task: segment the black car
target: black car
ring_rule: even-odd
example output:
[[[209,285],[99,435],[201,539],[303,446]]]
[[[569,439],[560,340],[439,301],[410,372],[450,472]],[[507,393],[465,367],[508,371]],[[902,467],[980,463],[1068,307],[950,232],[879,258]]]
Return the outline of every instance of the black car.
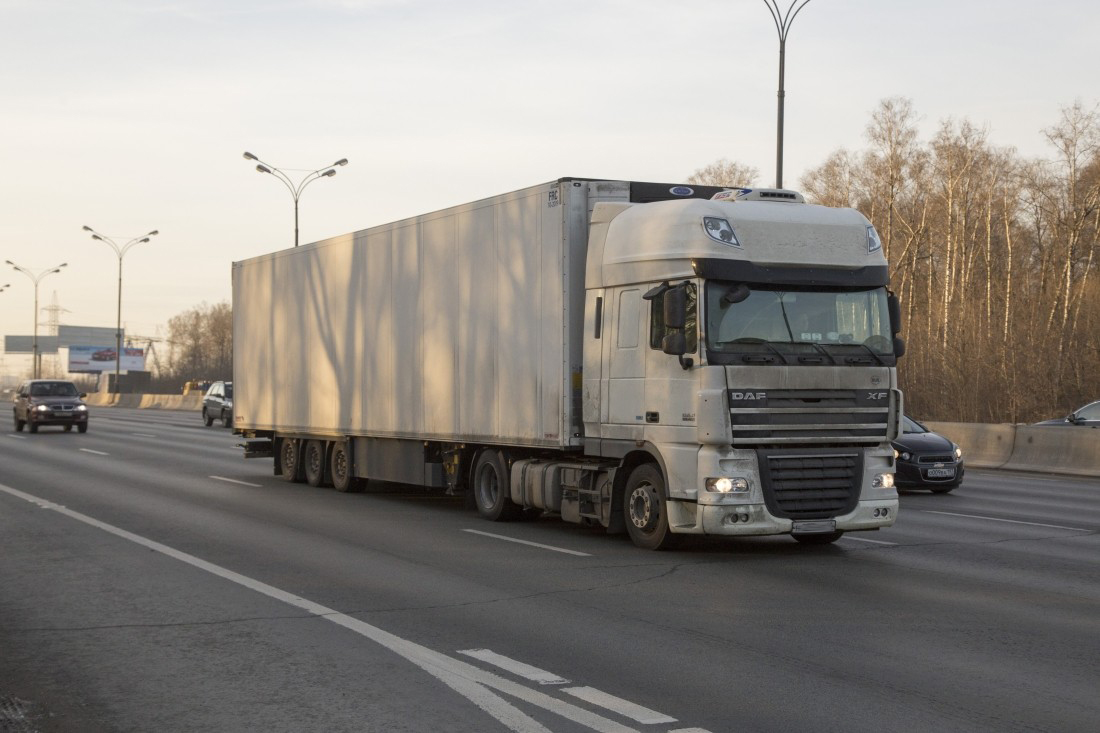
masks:
[[[16,432],[21,432],[25,424],[31,433],[36,433],[41,425],[62,425],[67,433],[75,426],[81,434],[87,432],[89,411],[83,399],[87,395],[81,392],[72,381],[41,379],[25,381],[15,393],[13,413]]]
[[[960,485],[964,474],[962,452],[958,445],[908,417],[903,415],[903,432],[893,444],[896,460],[895,486],[901,489],[928,489],[935,493],[947,493]]]
[[[215,419],[220,419],[224,427],[231,427],[233,412],[233,383],[229,381],[217,381],[210,386],[203,398],[202,417],[206,426],[211,426]]]
[[[1079,426],[1096,428],[1100,428],[1100,401],[1095,401],[1080,408],[1064,418],[1059,418],[1044,421],[1034,424],[1040,426]]]

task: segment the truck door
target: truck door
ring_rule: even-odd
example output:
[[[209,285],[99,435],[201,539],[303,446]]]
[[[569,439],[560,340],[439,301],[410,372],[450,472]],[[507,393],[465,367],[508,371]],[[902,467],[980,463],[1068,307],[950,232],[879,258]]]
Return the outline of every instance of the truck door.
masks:
[[[646,351],[644,314],[648,312],[642,299],[643,291],[637,288],[611,289],[612,307],[604,346],[607,365],[606,419],[601,436],[606,439],[642,440],[644,429],[644,414]]]

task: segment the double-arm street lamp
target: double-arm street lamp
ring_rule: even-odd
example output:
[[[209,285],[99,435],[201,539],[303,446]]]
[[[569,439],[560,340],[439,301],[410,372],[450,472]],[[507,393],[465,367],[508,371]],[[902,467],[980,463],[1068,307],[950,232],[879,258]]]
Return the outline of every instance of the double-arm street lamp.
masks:
[[[263,162],[256,156],[249,152],[244,152],[243,157],[248,160],[257,161],[256,170],[259,172],[273,175],[287,187],[293,197],[295,225],[294,244],[296,248],[299,244],[299,199],[305,187],[310,183],[320,178],[336,176],[336,167],[347,165],[348,161],[345,157],[328,166],[310,172],[296,185],[284,171],[272,165]]]
[[[20,266],[9,260],[4,262],[17,271],[29,277],[34,284],[34,298],[32,354],[32,378],[37,379],[40,375],[40,357],[37,340],[38,330],[38,286],[42,279],[52,274],[60,272],[62,268],[67,267],[67,262],[37,273]],[[10,287],[6,284],[4,288]]]
[[[84,226],[83,230],[91,233],[92,239],[105,242],[114,250],[118,259],[118,295],[117,302],[115,372],[115,392],[120,394],[120,366],[123,355],[122,344],[121,319],[122,269],[123,257],[129,250],[138,244],[149,242],[151,237],[157,235],[158,231],[154,230],[142,236],[133,238],[121,245],[120,245],[110,237],[100,234],[88,226]]]
[[[800,11],[810,0],[792,0],[791,4],[785,14],[779,9],[778,0],[764,0],[773,18],[779,37],[779,76],[777,130],[777,157],[776,188],[782,188],[784,117],[784,108],[785,92],[784,87],[785,65],[785,44],[791,26],[795,18]]]

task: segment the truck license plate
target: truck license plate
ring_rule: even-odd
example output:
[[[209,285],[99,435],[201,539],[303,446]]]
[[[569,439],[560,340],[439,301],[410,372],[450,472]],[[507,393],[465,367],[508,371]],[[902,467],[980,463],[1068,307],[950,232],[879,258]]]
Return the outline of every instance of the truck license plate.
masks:
[[[829,533],[835,531],[835,520],[797,520],[792,523],[792,534],[812,534]]]
[[[955,476],[955,468],[931,468],[926,471],[929,478],[950,478]]]

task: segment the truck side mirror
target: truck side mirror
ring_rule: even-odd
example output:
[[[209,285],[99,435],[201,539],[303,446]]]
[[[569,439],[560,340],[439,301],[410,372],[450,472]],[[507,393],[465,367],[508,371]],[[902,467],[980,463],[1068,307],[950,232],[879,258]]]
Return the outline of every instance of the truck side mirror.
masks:
[[[681,286],[670,289],[664,293],[663,304],[663,311],[664,323],[667,328],[683,330],[686,325],[687,303],[687,296],[685,288]]]
[[[892,332],[895,335],[901,332],[901,312],[900,301],[894,292],[888,292],[888,306]]]
[[[905,340],[899,337],[895,336],[893,340],[893,348],[895,357],[898,358],[902,357],[906,351],[906,344]]]
[[[678,330],[666,335],[662,340],[662,351],[666,354],[680,356],[687,353],[687,344],[685,334],[683,330]]]

